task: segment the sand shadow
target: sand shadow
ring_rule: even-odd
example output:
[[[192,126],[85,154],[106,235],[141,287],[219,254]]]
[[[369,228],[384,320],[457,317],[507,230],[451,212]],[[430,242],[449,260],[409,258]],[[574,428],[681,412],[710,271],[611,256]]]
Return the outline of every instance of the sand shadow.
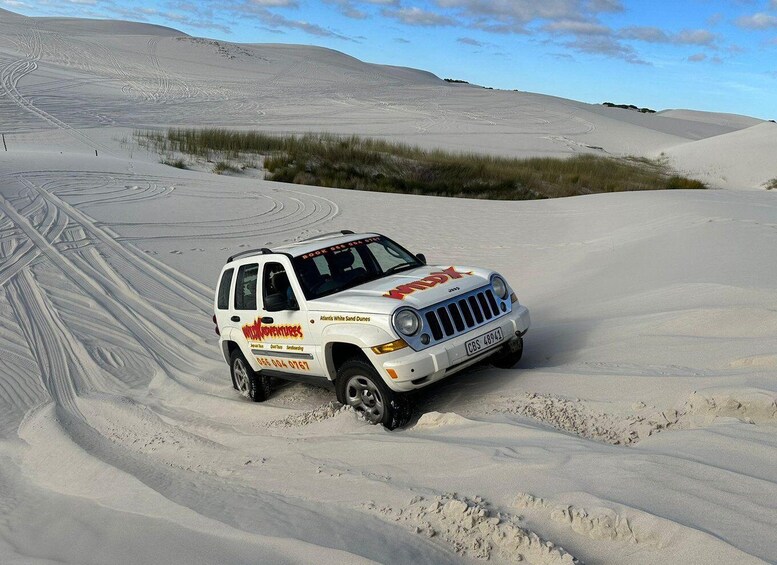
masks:
[[[524,355],[513,369],[502,369],[496,368],[486,361],[418,391],[412,394],[415,410],[414,422],[422,413],[433,411],[455,411],[458,404],[475,397],[495,394],[513,387],[516,381],[536,370],[546,370],[573,362],[579,355],[579,351],[588,345],[588,336],[597,323],[595,320],[559,322],[545,326],[533,327],[524,338]]]

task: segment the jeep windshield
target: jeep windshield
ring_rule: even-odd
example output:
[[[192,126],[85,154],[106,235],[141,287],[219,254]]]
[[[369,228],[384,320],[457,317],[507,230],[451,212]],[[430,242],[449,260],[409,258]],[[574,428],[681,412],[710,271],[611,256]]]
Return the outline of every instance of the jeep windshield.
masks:
[[[375,280],[397,273],[424,266],[419,259],[385,236],[372,236],[366,238],[326,247],[304,254],[293,259],[295,270],[306,298],[310,300],[330,295]]]

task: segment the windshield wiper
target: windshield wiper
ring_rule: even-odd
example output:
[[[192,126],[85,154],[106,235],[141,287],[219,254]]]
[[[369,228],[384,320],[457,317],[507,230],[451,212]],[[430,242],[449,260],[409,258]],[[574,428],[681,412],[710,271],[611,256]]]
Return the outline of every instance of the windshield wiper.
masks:
[[[395,265],[384,272],[384,275],[392,274],[400,271],[409,270],[408,268],[414,268],[418,266],[412,263],[406,262]]]

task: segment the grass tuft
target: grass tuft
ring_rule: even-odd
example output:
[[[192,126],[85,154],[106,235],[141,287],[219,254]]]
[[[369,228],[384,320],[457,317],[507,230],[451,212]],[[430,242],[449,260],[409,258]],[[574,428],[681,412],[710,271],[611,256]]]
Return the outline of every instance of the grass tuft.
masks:
[[[582,154],[567,158],[544,158],[516,159],[477,154],[459,154],[436,150],[429,151],[410,145],[354,136],[339,136],[330,134],[280,135],[219,129],[171,129],[166,132],[138,131],[134,133],[140,144],[162,152],[179,152],[207,159],[220,159],[213,172],[237,170],[224,159],[237,160],[249,155],[262,155],[269,180],[293,183],[362,190],[505,200],[538,199],[607,192],[679,188],[706,189],[704,183],[676,175],[664,162],[640,158],[614,158],[590,154]]]
[[[188,169],[186,162],[182,159],[166,159],[161,160],[161,163],[170,166],[181,169]]]
[[[214,174],[235,173],[240,172],[237,167],[226,161],[220,161],[216,163],[213,169]]]
[[[697,180],[674,175],[667,180],[665,188],[668,189],[703,189],[707,188],[705,184]]]

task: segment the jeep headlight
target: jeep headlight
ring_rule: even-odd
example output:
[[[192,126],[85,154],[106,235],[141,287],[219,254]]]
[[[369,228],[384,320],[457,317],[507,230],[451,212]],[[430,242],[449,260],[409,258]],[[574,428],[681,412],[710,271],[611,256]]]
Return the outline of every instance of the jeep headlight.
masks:
[[[508,288],[506,283],[502,277],[498,275],[494,275],[492,278],[492,286],[495,294],[501,299],[506,299],[508,295]]]
[[[415,310],[409,308],[405,308],[397,311],[394,315],[393,320],[393,324],[398,333],[407,336],[411,336],[417,333],[421,327],[421,319],[419,315]]]

